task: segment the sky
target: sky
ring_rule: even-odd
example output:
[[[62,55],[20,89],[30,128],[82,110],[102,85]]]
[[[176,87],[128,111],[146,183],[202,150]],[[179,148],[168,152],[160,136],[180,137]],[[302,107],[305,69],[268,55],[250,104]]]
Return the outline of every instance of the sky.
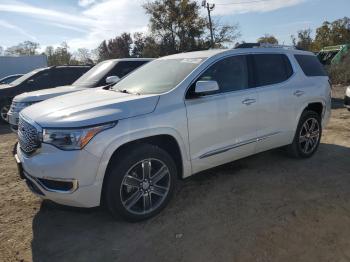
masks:
[[[5,48],[19,43],[28,40],[40,43],[42,49],[49,45],[57,46],[65,40],[73,51],[79,48],[95,49],[103,39],[110,39],[123,32],[147,32],[149,19],[141,5],[147,0],[7,0],[0,0],[0,46]],[[215,8],[212,13],[214,19],[220,19],[221,23],[233,24],[238,23],[241,34],[239,41],[254,42],[261,36],[267,33],[276,36],[280,43],[291,44],[291,34],[296,34],[298,30],[310,28],[314,30],[326,20],[332,21],[349,15],[350,5],[350,0],[223,0],[211,0],[210,3],[216,3]],[[206,15],[206,10],[202,9],[203,15]],[[200,4],[202,0],[197,0]]]

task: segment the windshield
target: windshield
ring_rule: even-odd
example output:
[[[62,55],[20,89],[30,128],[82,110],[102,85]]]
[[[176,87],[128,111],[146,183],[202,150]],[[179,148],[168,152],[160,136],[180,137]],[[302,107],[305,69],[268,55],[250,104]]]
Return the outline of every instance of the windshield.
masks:
[[[130,93],[149,94],[157,94],[166,92],[170,90],[180,83],[184,78],[188,75],[202,62],[202,58],[197,59],[161,59],[153,61],[143,66],[129,75],[113,86],[113,89],[117,91],[122,91]]]
[[[45,69],[41,68],[39,69],[37,69],[30,72],[18,78],[14,81],[9,84],[10,85],[12,86],[20,84],[25,81],[27,80],[39,72]]]
[[[90,87],[97,83],[98,82],[114,67],[115,63],[115,61],[105,61],[98,64],[91,69],[86,73],[83,75],[72,84],[73,86],[77,86],[81,87],[82,86],[86,87]]]

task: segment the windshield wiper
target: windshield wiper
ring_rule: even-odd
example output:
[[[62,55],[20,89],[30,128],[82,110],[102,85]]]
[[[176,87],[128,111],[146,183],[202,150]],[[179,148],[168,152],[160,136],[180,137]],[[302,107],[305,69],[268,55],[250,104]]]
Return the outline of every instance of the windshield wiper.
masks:
[[[121,89],[117,89],[116,91],[127,94],[140,95],[140,93],[133,93],[125,89],[119,90]]]

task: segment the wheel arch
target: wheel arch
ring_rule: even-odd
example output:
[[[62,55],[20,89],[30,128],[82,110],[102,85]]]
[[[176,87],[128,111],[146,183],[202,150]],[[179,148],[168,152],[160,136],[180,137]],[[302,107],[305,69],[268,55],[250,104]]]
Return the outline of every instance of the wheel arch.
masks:
[[[163,149],[167,151],[174,159],[179,170],[179,175],[182,179],[190,175],[192,170],[191,167],[191,163],[189,159],[189,155],[188,148],[180,135],[176,130],[170,129],[172,130],[159,128],[154,132],[147,132],[147,134],[140,133],[136,134],[129,134],[122,137],[118,137],[115,141],[111,143],[105,151],[100,162],[97,174],[96,180],[102,182],[109,167],[111,162],[123,151],[127,149],[132,146],[136,146],[141,143],[146,143],[158,146]]]

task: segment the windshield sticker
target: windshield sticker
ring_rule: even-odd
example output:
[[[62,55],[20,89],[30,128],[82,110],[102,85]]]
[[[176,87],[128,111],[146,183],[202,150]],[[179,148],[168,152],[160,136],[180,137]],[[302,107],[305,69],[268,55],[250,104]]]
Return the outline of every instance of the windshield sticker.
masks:
[[[201,59],[184,59],[180,61],[182,62],[180,63],[189,63],[198,64],[203,60]]]

